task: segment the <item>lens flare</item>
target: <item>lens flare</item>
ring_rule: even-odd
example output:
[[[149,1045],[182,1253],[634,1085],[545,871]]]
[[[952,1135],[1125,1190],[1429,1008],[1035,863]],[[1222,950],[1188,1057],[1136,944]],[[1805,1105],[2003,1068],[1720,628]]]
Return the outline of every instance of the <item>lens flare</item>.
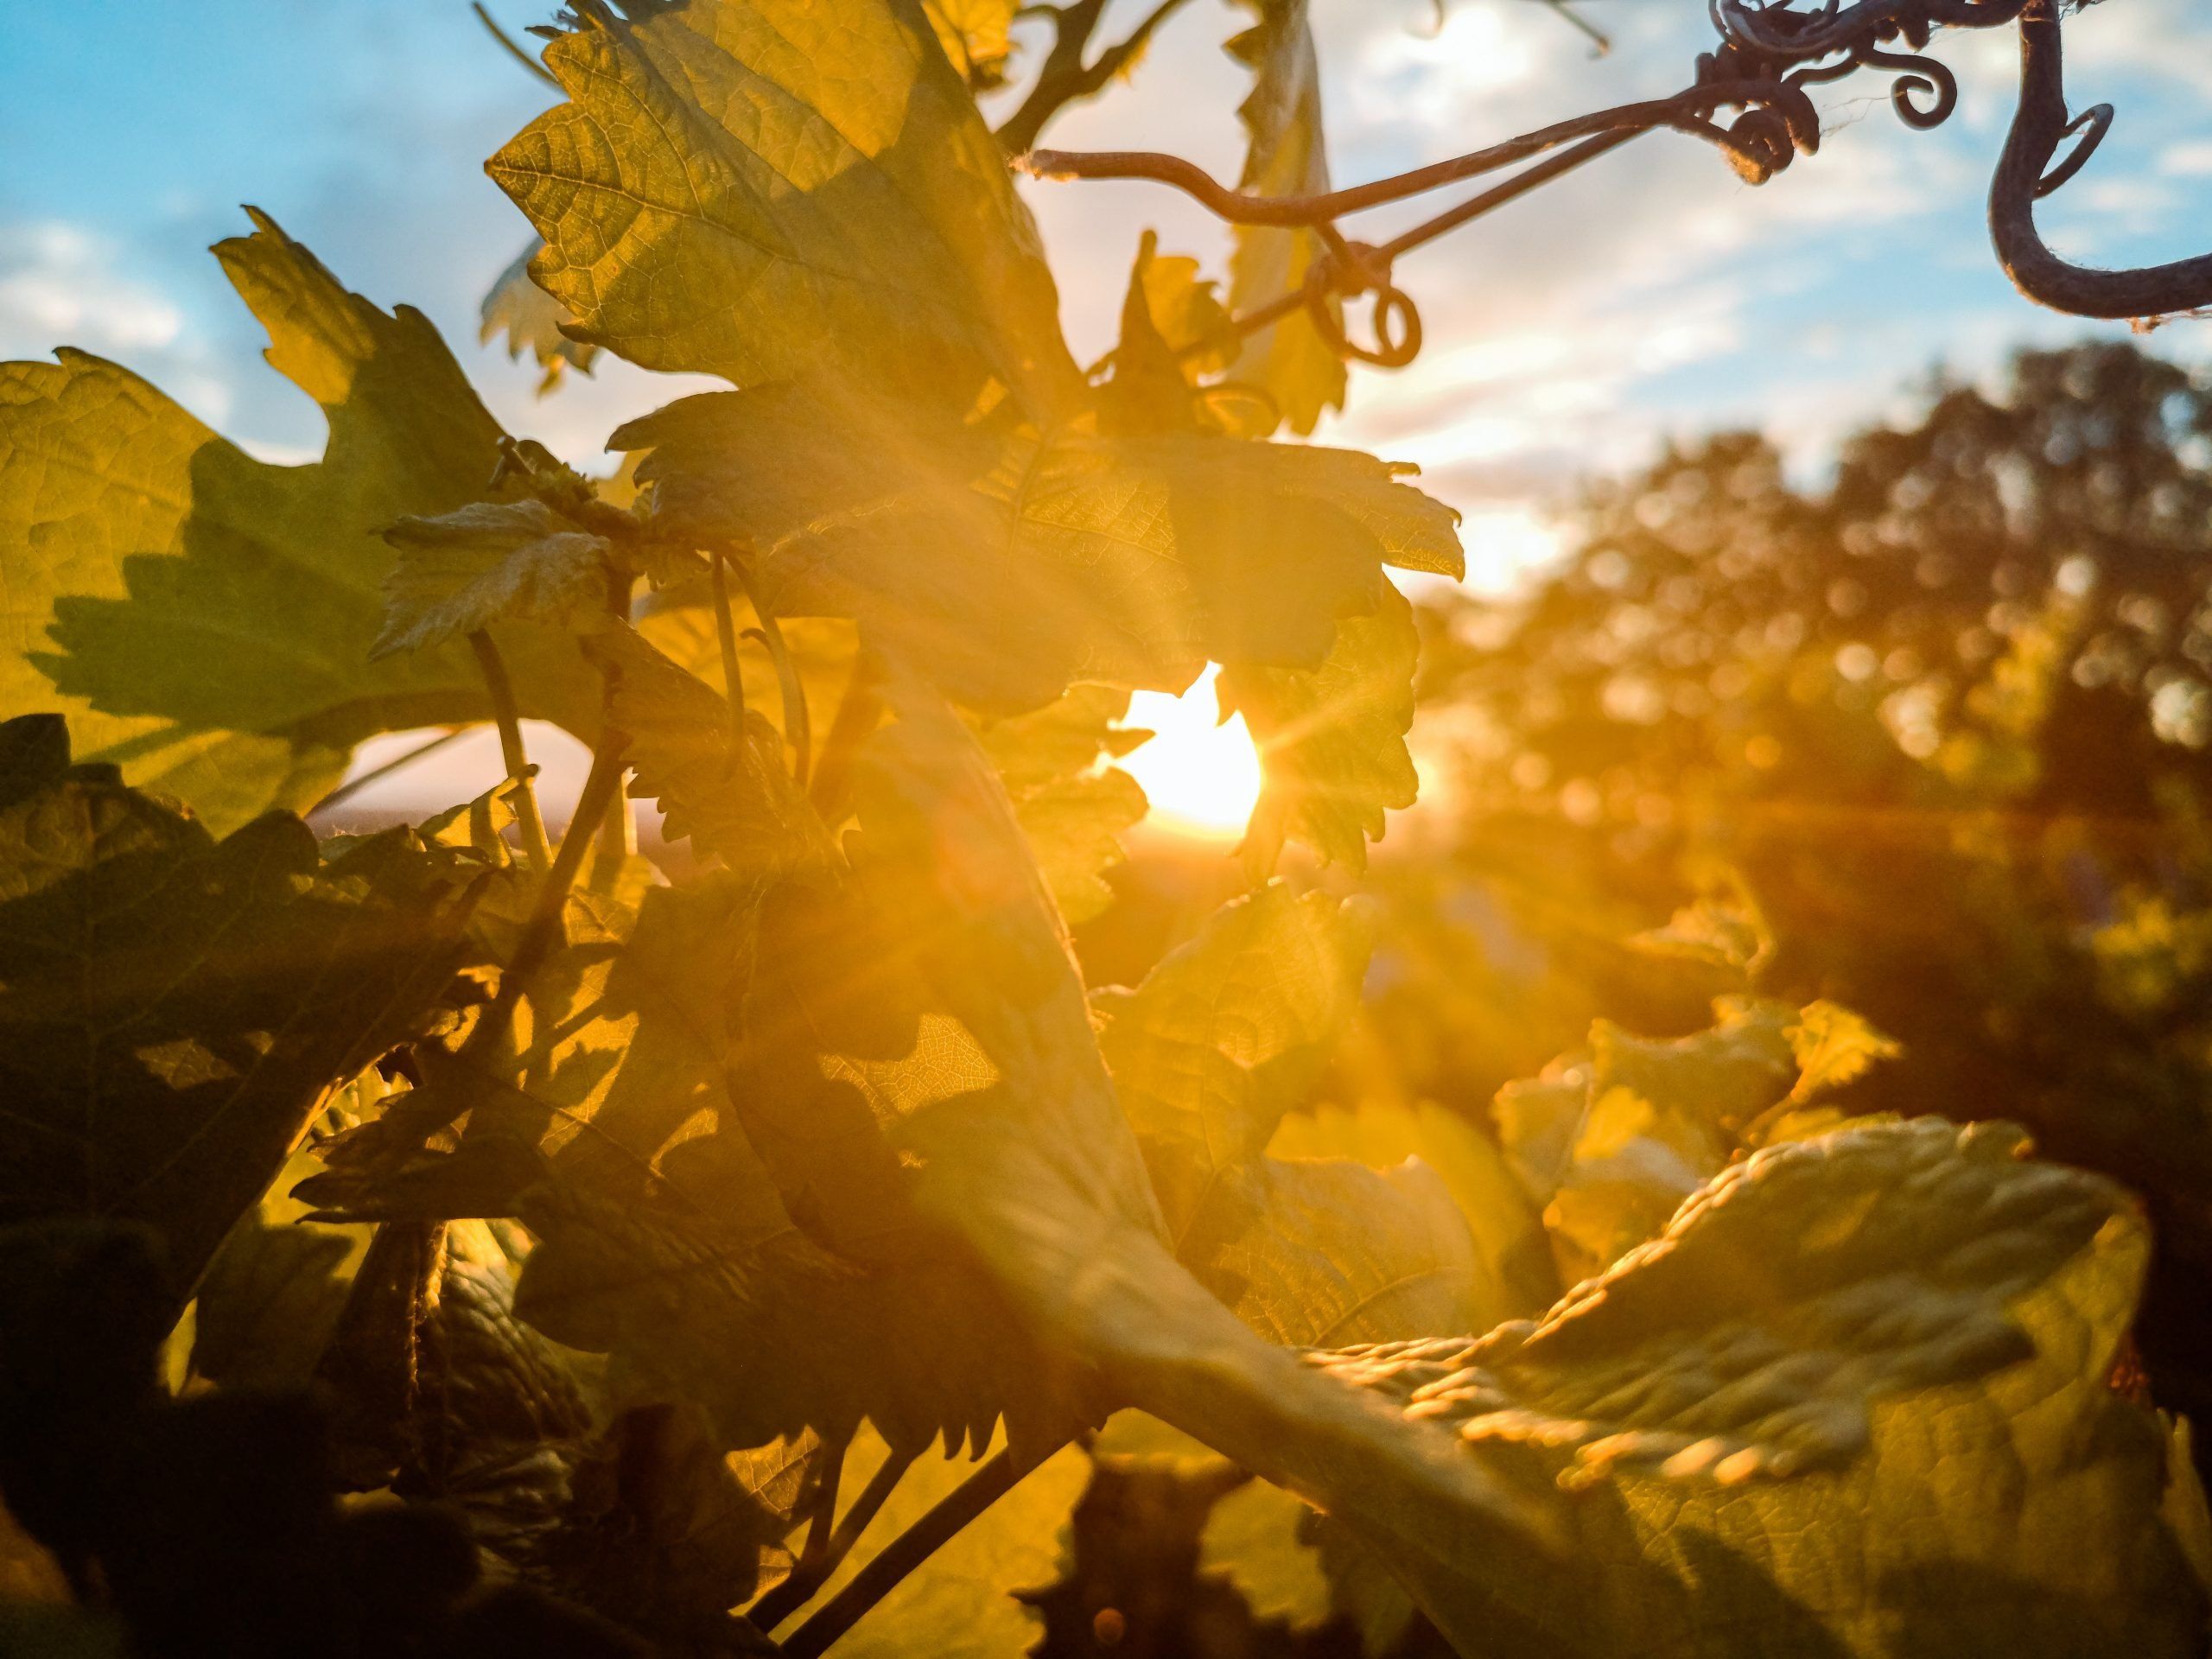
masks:
[[[1262,785],[1261,763],[1241,714],[1220,723],[1213,688],[1217,670],[1211,665],[1181,697],[1142,690],[1133,695],[1126,724],[1154,732],[1153,738],[1119,762],[1142,785],[1152,805],[1148,822],[1163,830],[1201,838],[1219,839],[1240,836],[1259,797]]]

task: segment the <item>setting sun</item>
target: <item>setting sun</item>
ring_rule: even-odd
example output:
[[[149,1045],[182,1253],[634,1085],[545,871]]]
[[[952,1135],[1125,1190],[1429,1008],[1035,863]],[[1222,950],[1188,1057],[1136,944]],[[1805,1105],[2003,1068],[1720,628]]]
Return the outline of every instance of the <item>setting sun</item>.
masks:
[[[1261,792],[1260,761],[1241,714],[1220,723],[1213,684],[1217,670],[1211,665],[1181,697],[1142,690],[1133,695],[1126,723],[1154,733],[1154,737],[1119,763],[1141,783],[1151,804],[1150,822],[1161,828],[1200,837],[1230,837],[1241,835]]]

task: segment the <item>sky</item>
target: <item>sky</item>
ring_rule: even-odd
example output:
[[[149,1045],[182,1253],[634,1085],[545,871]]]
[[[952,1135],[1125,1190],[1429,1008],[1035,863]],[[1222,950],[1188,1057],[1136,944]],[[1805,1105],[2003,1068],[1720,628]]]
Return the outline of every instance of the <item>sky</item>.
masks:
[[[1824,145],[1764,188],[1743,185],[1715,150],[1673,133],[1649,136],[1402,261],[1397,279],[1421,303],[1427,346],[1406,371],[1355,370],[1348,411],[1318,435],[1423,467],[1425,486],[1464,512],[1471,581],[1501,588],[1551,548],[1541,512],[1588,473],[1626,470],[1668,441],[1726,426],[1761,426],[1808,470],[1854,426],[1904,414],[1931,366],[1988,378],[2012,348],[2126,332],[2040,311],[2012,290],[1990,254],[1981,208],[2018,74],[2012,30],[1942,35],[1935,49],[1960,75],[1961,108],[1945,128],[1917,133],[1891,114],[1886,79],[1866,73],[1816,90]],[[482,293],[531,238],[526,222],[483,174],[481,162],[556,96],[501,53],[460,0],[0,0],[0,358],[36,357],[70,343],[128,364],[230,436],[271,459],[311,459],[323,441],[320,414],[260,360],[261,336],[205,249],[246,226],[238,203],[264,207],[349,284],[382,304],[412,302],[436,322],[503,423],[582,465],[605,467],[604,435],[623,419],[709,384],[601,359],[596,376],[538,399],[536,368],[477,340]],[[1581,0],[1581,11],[1614,39],[1608,55],[1532,0],[1313,0],[1334,177],[1349,184],[1438,159],[1599,106],[1675,91],[1713,38],[1704,0]],[[2212,246],[2212,6],[2204,0],[2105,0],[2066,25],[2072,99],[2117,105],[2116,128],[2084,175],[2043,208],[2049,239],[2073,257],[2119,265],[2176,257]],[[1223,0],[1188,0],[1128,80],[1048,130],[1055,147],[1166,149],[1233,181],[1243,150],[1235,111],[1249,77],[1221,48],[1251,14]],[[1142,229],[1222,271],[1226,233],[1191,202],[1155,185],[1025,182],[1060,281],[1064,323],[1079,360],[1109,346],[1129,261]],[[2212,361],[2212,322],[2182,321],[2152,337],[2163,353]],[[1351,233],[1377,241],[1446,197],[1351,220]],[[492,12],[514,32],[548,17],[551,0],[495,0]],[[1100,39],[1117,39],[1150,0],[1114,0]]]

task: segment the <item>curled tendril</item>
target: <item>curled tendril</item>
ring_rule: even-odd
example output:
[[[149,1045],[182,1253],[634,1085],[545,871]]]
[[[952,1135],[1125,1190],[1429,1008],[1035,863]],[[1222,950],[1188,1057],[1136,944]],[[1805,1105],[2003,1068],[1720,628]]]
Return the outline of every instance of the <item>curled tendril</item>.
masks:
[[[1866,64],[1900,72],[1891,86],[1891,103],[1899,118],[1909,127],[1924,130],[1941,125],[1955,111],[1959,98],[1956,79],[1945,64],[1927,56],[1897,53],[1870,47],[1860,54]],[[1924,106],[1915,101],[1917,94],[1933,94],[1933,102]]]
[[[1988,219],[1999,259],[2018,288],[2031,298],[2070,315],[2118,319],[2146,318],[2192,311],[2212,303],[2212,253],[2155,266],[2113,270],[2077,265],[2058,256],[2044,241],[2035,224],[2034,204],[2075,176],[2110,125],[2111,111],[2101,105],[2071,118],[2067,113],[2058,0],[2028,0],[2021,19],[2021,78],[2019,102],[1992,187]],[[2059,149],[2070,137],[2076,142],[2062,160]]]
[[[1347,241],[1332,230],[1323,233],[1331,248],[1331,257],[1318,263],[1308,271],[1303,291],[1306,309],[1333,352],[1378,367],[1396,368],[1409,365],[1419,353],[1423,341],[1422,324],[1415,302],[1390,280],[1389,262],[1381,251],[1367,245]],[[1375,344],[1364,345],[1350,338],[1344,327],[1338,300],[1356,298],[1363,295],[1372,296],[1368,328]]]
[[[2071,149],[2038,179],[2032,194],[2038,200],[2049,196],[2067,184],[2088,162],[2108,135],[2116,112],[2111,104],[2098,104],[2070,120],[2060,131],[2060,140],[2077,139]]]

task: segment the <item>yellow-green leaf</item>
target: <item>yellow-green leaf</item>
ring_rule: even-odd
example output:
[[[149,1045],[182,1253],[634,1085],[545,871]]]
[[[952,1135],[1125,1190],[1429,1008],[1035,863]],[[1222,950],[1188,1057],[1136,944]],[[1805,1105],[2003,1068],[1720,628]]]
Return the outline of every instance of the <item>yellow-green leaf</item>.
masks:
[[[2018,1160],[2017,1130],[1920,1121],[1850,1130],[1760,1154],[1730,1171],[1656,1243],[1535,1324],[1508,1326],[1480,1343],[1348,1356],[1324,1362],[1389,1390],[1424,1419],[1453,1424],[1486,1456],[1525,1457],[1587,1484],[1568,1511],[1580,1550],[1485,1579],[1441,1573],[1417,1555],[1395,1558],[1427,1611],[1458,1644],[1507,1642],[1517,1654],[1887,1658],[1890,1655],[2196,1654],[2203,1638],[2205,1599],[2162,1514],[2171,1444],[2154,1414],[2113,1395],[2106,1382],[2140,1292],[2148,1240],[2130,1202],[2096,1176]]]
[[[588,375],[600,348],[572,340],[562,332],[560,325],[569,318],[562,305],[531,279],[529,267],[543,244],[535,238],[488,289],[480,307],[480,343],[488,344],[504,334],[510,360],[528,350],[543,373],[537,389],[541,397],[556,388],[569,367]]]
[[[924,0],[924,10],[950,61],[971,87],[984,91],[1003,84],[1012,47],[1010,26],[1019,8],[1019,0]]]
[[[1479,1330],[1540,1312],[1556,1300],[1560,1287],[1540,1217],[1497,1146],[1467,1120],[1431,1102],[1408,1108],[1365,1100],[1351,1109],[1328,1105],[1285,1116],[1267,1147],[1271,1158],[1349,1158],[1382,1169],[1416,1157],[1436,1173],[1457,1204],[1471,1233],[1478,1268],[1471,1300],[1471,1329]]]
[[[1129,702],[1125,690],[1083,684],[1035,713],[994,722],[981,733],[982,743],[1006,786],[1020,823],[1065,920],[1075,925],[1103,912],[1114,896],[1104,874],[1123,860],[1118,836],[1141,820],[1149,808],[1144,792],[1129,773],[1100,760],[1128,753],[1148,734],[1118,728]]]
[[[0,607],[0,708],[65,713],[84,758],[120,763],[132,782],[181,795],[217,831],[235,828],[271,806],[304,808],[337,780],[353,745],[377,731],[485,718],[491,709],[470,654],[460,645],[371,664],[391,551],[378,533],[402,517],[446,513],[480,496],[498,460],[500,434],[427,320],[408,307],[389,315],[342,288],[312,255],[257,212],[255,233],[216,247],[229,278],[270,333],[270,362],[322,405],[331,425],[327,454],[314,465],[275,467],[245,454],[124,367],[68,349],[57,362],[0,365],[0,561],[10,575]],[[524,712],[588,733],[596,727],[596,689],[563,638],[525,626],[499,636]]]
[[[1223,714],[1242,713],[1260,751],[1264,787],[1243,848],[1248,866],[1257,874],[1273,870],[1286,836],[1313,845],[1324,859],[1364,872],[1368,842],[1383,837],[1387,810],[1412,805],[1418,793],[1418,779],[1406,741],[1414,712],[1414,678],[1420,644],[1409,603],[1388,583],[1373,613],[1341,621],[1327,658],[1312,671],[1235,664],[1224,668],[1216,684]]]
[[[383,532],[398,556],[385,582],[385,624],[369,653],[372,659],[420,650],[510,620],[544,621],[589,629],[610,626],[611,549],[605,538],[582,530],[537,499],[475,503],[435,518],[404,518]]]
[[[1226,1171],[1258,1159],[1286,1110],[1305,1103],[1355,1007],[1368,945],[1365,930],[1334,898],[1274,885],[1222,908],[1195,938],[1163,958],[1135,991],[1101,991],[1092,1001],[1103,1021],[1099,1041],[1122,1103],[1144,1150],[1174,1240],[1180,1242],[1199,1213],[1209,1189]]]
[[[1307,16],[1307,0],[1244,0],[1260,16],[1258,23],[1230,42],[1230,52],[1254,70],[1255,86],[1237,112],[1248,135],[1248,155],[1239,180],[1242,191],[1265,198],[1324,194],[1332,188],[1323,132],[1319,66]],[[1342,407],[1346,383],[1344,365],[1302,309],[1250,336],[1230,369],[1230,378],[1258,384],[1274,397],[1286,422],[1300,435],[1311,432],[1326,410]],[[1317,234],[1306,229],[1240,226],[1231,261],[1230,308],[1242,315],[1300,289],[1324,249]]]
[[[586,1],[544,60],[572,100],[541,116],[492,159],[487,168],[547,239],[531,274],[576,320],[572,334],[654,369],[714,372],[745,386],[835,366],[862,380],[964,405],[985,376],[996,377],[1041,416],[1065,411],[1081,381],[1058,333],[1057,293],[999,149],[918,7],[865,0],[825,8],[805,0],[741,0],[677,7]]]
[[[456,902],[401,842],[380,839],[325,866],[304,823],[272,813],[220,842],[175,807],[124,786],[109,766],[67,766],[66,746],[38,745],[59,770],[12,772],[0,817],[0,1216],[90,1216],[143,1221],[162,1235],[179,1302],[233,1224],[268,1186],[325,1092],[419,1030],[458,967],[465,902]],[[0,747],[22,759],[26,723],[60,725],[50,716],[27,716],[0,728]]]

